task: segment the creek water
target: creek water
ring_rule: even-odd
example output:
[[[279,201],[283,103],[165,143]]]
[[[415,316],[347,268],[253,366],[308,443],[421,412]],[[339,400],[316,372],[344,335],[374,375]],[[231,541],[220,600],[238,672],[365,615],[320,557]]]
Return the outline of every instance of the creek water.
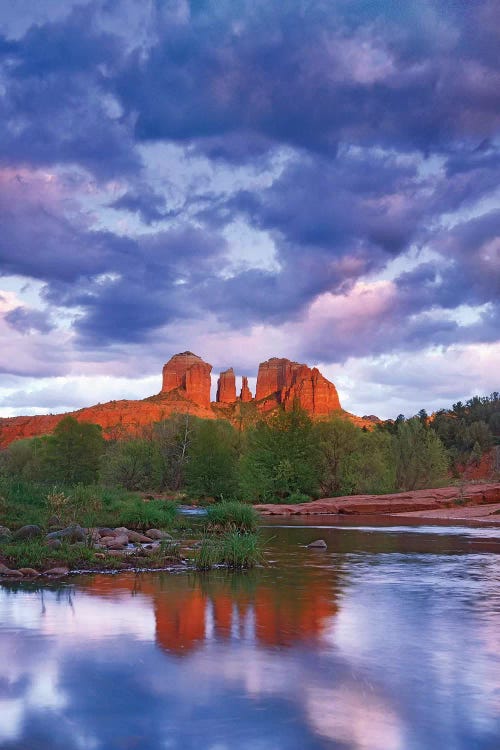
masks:
[[[226,571],[75,576],[62,583],[48,585],[18,584],[0,589],[0,749],[5,750],[267,750],[498,750],[500,746],[500,556],[494,552],[500,529],[447,526],[375,526],[358,522],[334,526],[328,518],[273,523],[264,528],[268,565],[240,575]],[[321,537],[328,543],[327,551],[309,551],[304,545]]]

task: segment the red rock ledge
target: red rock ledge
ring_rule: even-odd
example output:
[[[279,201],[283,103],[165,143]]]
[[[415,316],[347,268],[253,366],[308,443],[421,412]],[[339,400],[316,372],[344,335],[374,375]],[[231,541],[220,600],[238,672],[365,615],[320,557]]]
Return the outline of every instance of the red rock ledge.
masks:
[[[256,510],[265,515],[314,515],[337,514],[369,515],[402,513],[418,511],[432,511],[460,505],[474,506],[500,502],[500,482],[485,484],[471,484],[460,487],[452,486],[435,489],[420,490],[384,495],[362,495],[327,498],[301,504],[271,504],[255,505]]]

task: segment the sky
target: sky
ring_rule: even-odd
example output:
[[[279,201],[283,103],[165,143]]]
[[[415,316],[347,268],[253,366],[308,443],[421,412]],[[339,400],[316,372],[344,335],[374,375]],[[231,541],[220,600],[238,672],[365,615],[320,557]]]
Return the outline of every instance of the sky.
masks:
[[[64,411],[116,398],[143,398],[160,390],[162,364],[178,351],[192,350],[213,365],[214,376],[231,365],[254,386],[258,362],[276,355],[315,365],[337,385],[342,405],[351,412],[389,417],[446,407],[459,400],[500,389],[500,7],[497,0],[146,0],[0,0],[0,416]]]

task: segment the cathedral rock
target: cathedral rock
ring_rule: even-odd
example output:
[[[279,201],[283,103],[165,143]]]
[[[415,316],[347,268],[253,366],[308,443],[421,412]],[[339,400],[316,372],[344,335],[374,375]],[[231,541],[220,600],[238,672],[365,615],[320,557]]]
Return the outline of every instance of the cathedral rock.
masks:
[[[167,393],[177,390],[184,395],[186,399],[206,408],[210,407],[211,374],[212,366],[198,356],[188,351],[173,356],[163,367],[163,380],[161,393]]]
[[[216,401],[211,403],[211,376],[212,366],[190,351],[176,354],[163,366],[162,388],[158,394],[142,400],[119,400],[83,408],[71,413],[76,419],[101,425],[106,439],[118,439],[132,435],[143,435],[154,424],[175,413],[187,413],[207,419],[222,418],[241,426],[242,411],[238,405],[245,404],[245,424],[250,424],[257,419],[260,413],[268,413],[280,407],[290,411],[297,403],[314,418],[321,418],[338,411],[358,425],[372,427],[371,422],[342,411],[335,385],[329,381],[315,368],[282,358],[272,358],[259,365],[255,398],[251,393],[246,375],[242,377],[240,393],[237,397],[236,379],[233,367],[221,372],[219,376]],[[52,433],[64,414],[0,418],[0,446],[5,446],[17,439]]]
[[[339,398],[335,385],[326,379],[317,368],[310,368],[304,364],[293,362],[287,359],[272,358],[259,365],[256,392],[256,402],[269,401],[271,409],[274,401],[284,406],[286,410],[292,409],[296,403],[313,416],[324,416],[341,409]]]
[[[235,374],[233,368],[229,368],[229,369],[220,373],[218,383],[216,400],[220,403],[232,403],[236,402],[236,385]]]

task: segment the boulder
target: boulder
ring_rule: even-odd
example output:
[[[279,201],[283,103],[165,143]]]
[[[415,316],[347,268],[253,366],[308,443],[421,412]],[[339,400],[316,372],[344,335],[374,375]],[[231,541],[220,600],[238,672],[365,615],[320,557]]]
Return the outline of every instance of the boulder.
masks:
[[[145,535],[140,533],[133,530],[130,530],[125,527],[121,527],[114,530],[118,533],[126,535],[129,542],[140,543],[146,543],[150,542],[150,538]]]
[[[61,530],[51,532],[46,535],[46,539],[58,539],[66,541],[70,543],[85,541],[86,536],[86,532],[79,524],[72,524]]]
[[[164,540],[162,539],[172,540],[173,538],[171,535],[164,531],[157,529],[153,528],[146,531],[145,534],[150,540]]]
[[[99,527],[97,530],[100,536],[100,537],[104,537],[115,536],[116,534],[115,530],[111,528],[107,527]]]
[[[28,577],[32,578],[40,576],[40,573],[35,569],[27,567],[22,567],[24,568],[19,568],[19,572],[21,572],[22,573],[24,577]]]
[[[236,387],[235,374],[233,368],[230,368],[222,372],[221,371],[218,381],[216,400],[219,403],[232,403],[236,402]]]
[[[35,524],[27,525],[20,528],[15,532],[13,536],[14,540],[27,540],[36,538],[42,536],[42,532],[41,527]]]
[[[44,571],[44,574],[47,576],[57,577],[61,577],[65,576],[69,574],[69,569],[66,567],[63,566],[59,567],[55,567],[48,570]]]
[[[127,534],[119,534],[119,535],[102,539],[101,543],[105,544],[106,548],[110,550],[118,550],[125,549],[129,543],[129,539]]]
[[[20,579],[24,577],[22,572],[19,570],[10,569],[5,566],[1,566],[0,571],[0,577],[10,578],[15,579]]]
[[[307,547],[313,549],[327,549],[327,545],[325,541],[322,539],[318,539],[308,544]]]

